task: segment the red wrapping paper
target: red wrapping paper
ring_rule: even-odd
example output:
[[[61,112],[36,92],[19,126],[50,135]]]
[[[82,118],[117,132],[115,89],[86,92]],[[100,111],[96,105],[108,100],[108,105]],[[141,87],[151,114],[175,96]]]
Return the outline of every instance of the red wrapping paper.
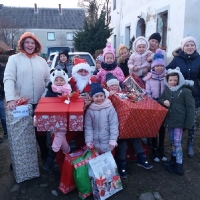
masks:
[[[135,138],[156,137],[157,133],[158,133],[159,129],[163,122],[167,113],[167,109],[162,106],[155,101],[146,96],[145,96],[143,101],[139,101],[136,103],[132,102],[128,99],[122,99],[117,95],[113,95],[111,99],[112,103],[115,108],[118,115],[119,121],[119,129],[120,133],[119,138]]]

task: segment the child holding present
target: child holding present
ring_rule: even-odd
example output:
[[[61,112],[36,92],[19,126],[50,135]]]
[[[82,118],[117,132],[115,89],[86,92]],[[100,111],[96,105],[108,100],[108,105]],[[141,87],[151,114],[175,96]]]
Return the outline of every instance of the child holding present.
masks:
[[[145,76],[148,72],[150,68],[150,63],[147,61],[150,61],[152,58],[153,53],[149,50],[149,43],[146,39],[145,37],[141,36],[137,38],[136,38],[134,42],[133,43],[133,48],[134,52],[130,57],[128,62],[129,72],[130,74],[134,73],[135,75],[140,77]]]
[[[116,148],[117,144],[117,139],[119,134],[118,125],[119,125],[118,118],[117,114],[110,100],[106,98],[105,93],[105,92],[100,84],[96,83],[91,83],[90,89],[91,97],[93,101],[93,102],[89,107],[86,112],[85,117],[85,126],[84,124],[85,132],[85,141],[86,145],[90,148],[94,147],[98,149],[102,152],[112,151],[115,146]]]
[[[191,130],[193,125],[195,114],[195,101],[192,95],[192,87],[195,83],[191,80],[185,80],[181,72],[179,67],[176,67],[176,69],[169,69],[167,75],[164,80],[166,86],[164,91],[160,97],[159,100],[160,103],[168,108],[168,113],[166,118],[164,124],[168,129],[170,140],[172,145],[171,160],[165,165],[168,172],[177,174],[181,176],[184,175],[182,160],[183,154],[181,145],[182,139],[183,128]]]
[[[115,61],[115,50],[108,44],[103,50],[103,63],[102,61],[100,70],[96,76],[95,76],[97,80],[100,84],[105,84],[106,79],[106,75],[107,73],[111,73],[115,76],[116,76],[120,83],[124,81],[125,78],[123,72],[120,67],[119,67]]]
[[[70,95],[72,90],[70,85],[68,83],[68,76],[65,71],[64,71],[61,69],[55,69],[57,70],[52,70],[50,76],[50,81],[51,81],[48,86],[48,90],[45,96],[46,97],[56,97],[64,95]],[[54,134],[55,136],[53,141],[52,148],[43,167],[43,169],[47,170],[48,171],[52,170],[54,164],[53,163],[54,160],[56,156],[56,154],[61,148],[64,154],[65,153],[70,152],[70,148],[66,140],[66,135],[65,137],[66,131],[67,130],[60,130],[56,132],[54,132]],[[36,122],[36,117],[34,117],[34,118]],[[35,121],[35,125],[37,125]]]

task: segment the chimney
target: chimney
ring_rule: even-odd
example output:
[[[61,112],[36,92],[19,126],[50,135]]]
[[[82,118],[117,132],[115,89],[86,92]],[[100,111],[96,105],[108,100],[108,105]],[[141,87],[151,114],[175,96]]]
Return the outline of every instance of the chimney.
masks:
[[[36,2],[34,5],[34,13],[38,13],[38,10]]]
[[[62,15],[62,13],[61,4],[57,4],[59,5],[59,14]]]

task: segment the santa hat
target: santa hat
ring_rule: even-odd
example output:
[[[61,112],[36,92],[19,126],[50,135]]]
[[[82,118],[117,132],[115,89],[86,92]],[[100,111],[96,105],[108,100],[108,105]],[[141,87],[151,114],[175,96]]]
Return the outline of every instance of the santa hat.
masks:
[[[195,46],[196,46],[196,39],[193,37],[190,36],[186,37],[182,40],[181,45],[182,51],[184,47],[187,42],[194,42]]]
[[[111,73],[107,73],[106,76],[106,83],[108,87],[112,86],[113,85],[119,85],[119,81],[118,81],[117,77],[116,77]]]
[[[105,61],[105,55],[109,53],[113,55],[114,61],[115,59],[115,49],[110,46],[112,45],[108,44],[107,45],[103,50],[103,61]]]
[[[133,43],[133,51],[136,51],[137,47],[141,44],[144,44],[146,46],[146,50],[150,49],[149,48],[149,44],[148,40],[144,37],[143,36],[139,36],[138,39],[137,37]]]
[[[95,83],[91,83],[90,88],[90,93],[91,97],[92,97],[98,94],[104,94],[105,96],[105,91],[104,91],[102,86],[98,83],[94,82]]]
[[[74,61],[74,65],[72,69],[72,76],[80,70],[83,69],[89,72],[90,75],[91,73],[91,66],[87,63],[85,59],[79,58],[75,58]]]
[[[68,76],[66,72],[64,70],[60,69],[57,69],[53,70],[55,69],[51,70],[50,74],[51,72],[50,76],[50,80],[52,83],[53,85],[55,80],[57,77],[60,77],[64,79],[67,85],[68,81]]]
[[[161,65],[165,67],[165,63],[164,56],[162,53],[162,50],[161,49],[157,49],[156,52],[156,53],[153,58],[153,61],[151,65],[151,68],[155,67],[153,66]]]

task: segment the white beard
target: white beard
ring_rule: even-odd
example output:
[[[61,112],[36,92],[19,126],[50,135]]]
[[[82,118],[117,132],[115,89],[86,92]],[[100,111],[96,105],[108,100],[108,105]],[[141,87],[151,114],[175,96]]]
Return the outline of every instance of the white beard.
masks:
[[[90,79],[91,75],[89,74],[86,76],[82,76],[77,73],[76,72],[73,76],[74,80],[75,78],[76,84],[76,85],[78,89],[80,92],[81,94],[82,92],[86,86],[90,83]]]

